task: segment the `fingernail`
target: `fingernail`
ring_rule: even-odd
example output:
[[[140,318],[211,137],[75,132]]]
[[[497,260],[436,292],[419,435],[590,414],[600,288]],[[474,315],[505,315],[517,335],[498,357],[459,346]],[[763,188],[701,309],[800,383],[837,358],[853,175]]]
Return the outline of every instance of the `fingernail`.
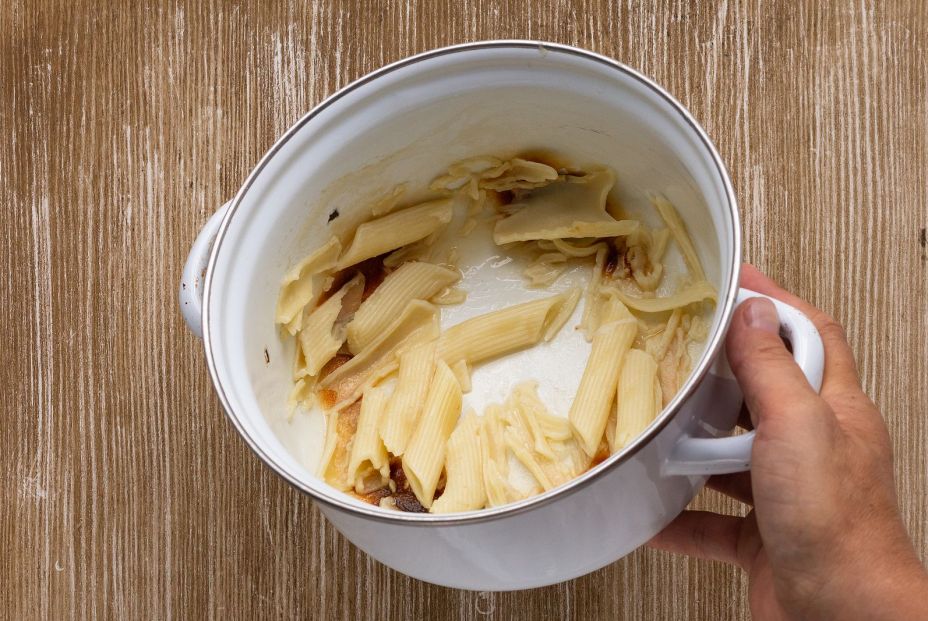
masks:
[[[745,321],[748,327],[778,334],[780,330],[780,322],[774,304],[770,301],[764,298],[753,298],[747,302],[747,307],[744,312]]]

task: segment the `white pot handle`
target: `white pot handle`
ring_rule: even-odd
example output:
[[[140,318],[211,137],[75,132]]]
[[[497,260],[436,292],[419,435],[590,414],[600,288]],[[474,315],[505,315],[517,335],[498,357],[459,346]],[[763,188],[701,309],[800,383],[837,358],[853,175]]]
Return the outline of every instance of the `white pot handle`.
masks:
[[[704,475],[721,474],[745,471],[751,468],[751,453],[755,433],[751,431],[740,435],[721,438],[705,438],[685,436],[678,441],[671,456],[665,463],[662,470],[665,475]],[[736,305],[755,297],[766,297],[774,303],[781,322],[781,333],[790,340],[794,358],[814,390],[820,391],[824,368],[824,349],[819,333],[808,317],[795,308],[773,298],[742,288],[737,296]],[[717,364],[716,374],[733,377],[723,351]]]
[[[209,219],[199,232],[188,254],[183,270],[179,291],[179,301],[182,315],[190,330],[198,337],[202,338],[202,311],[203,285],[211,249],[221,223],[232,201],[230,201],[219,208]]]

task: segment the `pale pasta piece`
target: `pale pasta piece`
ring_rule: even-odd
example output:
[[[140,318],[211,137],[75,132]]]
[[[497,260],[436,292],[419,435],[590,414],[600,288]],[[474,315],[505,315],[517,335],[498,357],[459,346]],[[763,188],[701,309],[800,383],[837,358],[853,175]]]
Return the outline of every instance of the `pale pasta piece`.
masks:
[[[612,237],[630,234],[639,228],[639,222],[632,220],[616,220],[606,212],[605,206],[608,193],[616,179],[611,171],[603,170],[583,177],[568,177],[563,181],[552,183],[533,191],[524,198],[511,204],[509,208],[516,211],[509,216],[497,222],[494,228],[494,240],[497,246],[519,241],[591,237]]]
[[[360,403],[356,402],[343,409],[330,410],[327,415],[326,440],[318,470],[320,478],[336,488],[345,491],[353,488],[353,482],[349,480],[348,469],[351,445],[357,429],[357,424],[360,411]]]
[[[715,287],[707,281],[702,280],[692,284],[670,296],[664,297],[642,298],[631,296],[616,288],[605,289],[604,292],[617,298],[628,307],[641,312],[650,313],[664,312],[706,300],[716,301],[717,295]]]
[[[398,184],[387,194],[381,198],[371,206],[371,215],[374,217],[379,217],[387,214],[393,211],[399,205],[400,199],[407,189],[407,184]]]
[[[302,375],[316,376],[324,365],[338,352],[345,340],[345,331],[343,326],[336,327],[336,322],[342,309],[343,299],[352,288],[364,286],[364,275],[358,274],[350,281],[322,304],[307,315],[302,322],[302,327],[298,334],[299,346],[303,353],[303,358],[305,365]]]
[[[585,291],[585,300],[579,327],[583,330],[586,340],[590,342],[598,324],[599,316],[599,292],[608,249],[604,245],[597,249],[591,276]]]
[[[583,450],[591,457],[595,454],[602,438],[613,401],[623,360],[637,333],[637,322],[618,300],[611,298],[606,303],[602,322],[593,335],[591,351],[575,397],[570,409],[568,417],[581,442]]]
[[[615,405],[614,403],[607,421],[605,432],[605,437],[607,441],[610,454],[614,454],[617,450],[615,443],[616,428],[617,422],[617,414]]]
[[[450,366],[450,367],[461,387],[463,393],[468,393],[472,390],[470,369],[466,360],[462,359]]]
[[[681,308],[676,308],[671,314],[667,322],[661,337],[653,354],[655,359],[659,361],[663,359],[676,333],[677,328],[680,324],[683,312]]]
[[[523,275],[527,279],[529,287],[547,287],[554,283],[560,275],[564,273],[568,268],[567,257],[559,252],[548,252],[540,255],[536,258],[523,271]]]
[[[438,311],[436,307],[426,302],[415,300],[408,304],[399,316],[374,340],[350,360],[322,379],[319,383],[319,388],[336,390],[338,402],[356,393],[368,377],[380,367],[391,364],[396,365],[394,352],[402,346],[408,346],[415,342],[423,342],[433,340],[439,336]]]
[[[705,281],[705,274],[695,248],[683,222],[674,206],[663,196],[656,196],[652,198],[652,203],[670,230],[680,248],[688,267],[691,276],[698,281]]]
[[[399,369],[395,389],[380,418],[380,434],[388,451],[395,456],[401,456],[404,452],[418,420],[424,400],[431,382],[435,363],[437,346],[434,341],[421,344],[410,348],[399,355]]]
[[[371,343],[412,300],[426,300],[460,279],[459,273],[434,264],[416,261],[407,263],[390,273],[368,298],[362,302],[347,328],[347,339],[349,351],[356,354]]]
[[[657,414],[660,408],[659,402],[655,402],[655,384],[658,380],[657,376],[658,368],[657,363],[651,355],[641,350],[631,349],[626,354],[619,377],[617,389],[617,415],[614,442],[615,450],[620,450],[626,446],[647,427]]]
[[[570,291],[554,296],[516,305],[475,317],[453,326],[443,333],[439,340],[439,356],[451,365],[462,359],[471,364],[526,348],[553,337],[552,326],[560,327],[572,311],[579,296]]]
[[[291,420],[297,408],[301,406],[307,408],[313,407],[314,399],[314,395],[313,391],[315,383],[313,377],[304,377],[296,381],[288,399],[288,410],[287,420]]]
[[[501,174],[491,179],[484,177],[480,183],[480,187],[496,191],[505,191],[519,189],[530,189],[548,184],[558,179],[558,174],[557,170],[545,164],[519,158],[513,158],[509,163],[509,167],[503,170]]]
[[[481,421],[481,432],[484,482],[488,506],[500,506],[516,500],[519,495],[509,482],[508,452],[504,439],[505,430],[501,416],[501,408],[497,405],[490,405],[485,411]]]
[[[403,469],[412,490],[423,507],[427,508],[431,507],[435,491],[444,465],[447,441],[461,413],[462,397],[460,386],[447,364],[437,361],[431,385],[423,405],[422,414],[402,459]]]
[[[321,275],[334,267],[341,249],[341,243],[337,237],[332,237],[330,240],[291,269],[283,278],[276,311],[276,323],[284,325],[290,334],[295,334],[299,330],[303,309],[319,295],[323,278]]]
[[[440,199],[400,210],[362,224],[357,228],[351,244],[338,261],[336,268],[341,269],[356,264],[366,259],[378,256],[429,236],[442,226],[449,223],[452,217],[452,201],[448,199]]]
[[[463,416],[448,440],[447,447],[446,468],[447,479],[444,491],[431,507],[431,513],[448,513],[474,510],[483,508],[487,501],[483,472],[483,458],[480,435],[481,421],[472,411]]]
[[[447,305],[455,305],[463,303],[467,297],[467,292],[457,287],[449,287],[445,289],[429,298],[429,301],[435,304],[446,306]]]
[[[577,258],[585,257],[595,255],[600,249],[607,250],[607,245],[601,242],[592,244],[587,246],[583,246],[572,244],[562,239],[553,239],[551,241],[555,249],[565,255]]]
[[[365,390],[362,398],[356,433],[353,440],[348,469],[348,478],[357,494],[367,494],[387,486],[390,476],[390,467],[387,451],[378,432],[378,421],[388,399],[387,388],[377,387]]]

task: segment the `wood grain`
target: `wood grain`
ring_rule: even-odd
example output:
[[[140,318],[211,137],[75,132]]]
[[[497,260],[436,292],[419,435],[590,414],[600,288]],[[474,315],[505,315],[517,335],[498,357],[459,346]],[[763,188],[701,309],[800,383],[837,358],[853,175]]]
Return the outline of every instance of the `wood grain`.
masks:
[[[0,247],[2,319],[8,342],[0,375],[5,426],[2,449],[0,607],[13,618],[484,618],[741,619],[747,616],[744,578],[734,569],[643,550],[595,574],[550,588],[507,594],[458,592],[426,585],[392,572],[357,551],[326,524],[312,504],[258,463],[224,418],[207,376],[201,345],[180,321],[175,291],[186,251],[202,223],[237,187],[274,138],[325,95],[386,62],[437,46],[486,38],[538,38],[584,46],[624,61],[666,85],[703,123],[729,165],[742,208],[747,258],[846,324],[869,393],[883,409],[897,452],[896,476],[905,519],[923,560],[928,552],[928,369],[928,259],[926,255],[928,140],[928,16],[923,2],[759,2],[453,0],[434,2],[123,2],[11,0],[0,13],[0,201],[0,222],[9,242]],[[695,504],[731,512],[743,510],[708,491]]]

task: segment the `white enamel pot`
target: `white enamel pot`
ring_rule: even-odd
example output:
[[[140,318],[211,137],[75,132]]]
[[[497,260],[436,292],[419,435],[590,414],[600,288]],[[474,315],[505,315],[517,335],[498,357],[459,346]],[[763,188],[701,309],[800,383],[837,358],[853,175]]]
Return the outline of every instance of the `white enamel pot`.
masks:
[[[191,250],[180,291],[182,313],[193,331],[203,338],[212,381],[231,422],[256,454],[290,484],[313,497],[336,529],[375,559],[410,576],[441,585],[476,590],[512,590],[547,585],[585,574],[619,559],[647,541],[681,512],[711,475],[750,469],[752,434],[730,436],[742,398],[724,359],[723,339],[736,304],[755,294],[737,287],[741,257],[739,216],[729,177],[712,143],[687,111],[663,89],[630,68],[590,52],[561,45],[524,41],[493,41],[436,50],[392,64],[349,85],[313,109],[280,138],[254,170],[234,199],[208,221]],[[661,192],[679,208],[719,296],[704,354],[694,362],[692,376],[655,422],[632,445],[566,485],[518,503],[478,512],[445,516],[392,512],[355,500],[316,478],[290,437],[323,437],[318,423],[287,424],[285,413],[290,380],[292,347],[273,325],[279,280],[288,268],[335,232],[345,232],[369,215],[362,206],[400,181],[422,188],[451,162],[477,154],[503,154],[543,147],[581,161],[605,164],[616,170],[624,199],[632,200],[648,192]],[[822,343],[810,321],[796,310],[777,301],[784,334],[790,338],[795,358],[816,390],[820,387],[823,365]],[[583,359],[560,362],[583,368]]]

